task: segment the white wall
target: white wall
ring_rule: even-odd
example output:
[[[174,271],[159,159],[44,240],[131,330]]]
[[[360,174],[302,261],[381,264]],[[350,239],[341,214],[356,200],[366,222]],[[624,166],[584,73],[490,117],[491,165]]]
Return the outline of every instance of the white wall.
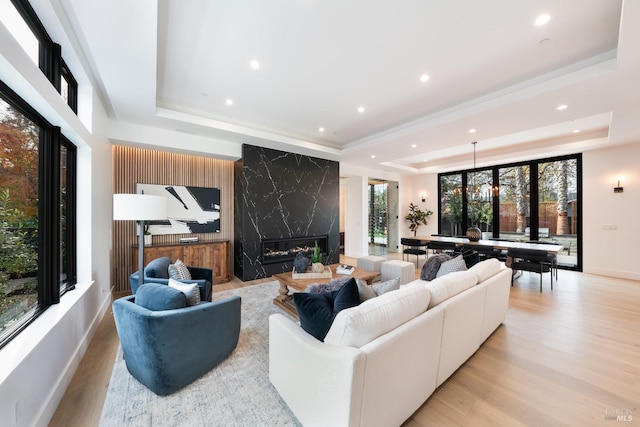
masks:
[[[400,238],[412,235],[404,218],[408,212],[409,203],[418,201],[418,195],[413,196],[413,185],[411,176],[379,170],[363,168],[341,162],[340,167],[341,185],[345,192],[345,255],[351,257],[360,257],[368,254],[368,243],[367,239],[368,233],[368,210],[367,201],[368,179],[373,178],[398,182],[399,189],[398,196],[398,202],[400,207],[397,222]]]
[[[422,226],[417,230],[417,235],[429,236],[438,232],[439,213],[438,212],[438,182],[437,174],[426,174],[413,177],[411,196],[411,201],[423,210],[431,210],[433,213],[429,218],[427,227]],[[403,236],[408,237],[412,235],[405,222],[405,228],[408,233]],[[421,202],[421,194],[425,194],[425,202]],[[402,215],[405,216],[408,212],[408,208],[405,208],[406,212]]]
[[[344,209],[345,207],[345,245],[344,252],[346,256],[355,258],[367,255],[368,251],[367,238],[367,178],[360,176],[354,176],[341,179],[341,186],[344,192],[345,198]]]
[[[47,425],[66,389],[85,351],[96,328],[111,300],[110,285],[111,207],[111,147],[105,135],[106,116],[92,89],[83,86],[80,91],[83,95],[80,106],[83,118],[91,116],[92,134],[69,108],[33,62],[29,59],[5,28],[0,23],[0,78],[42,114],[51,123],[61,127],[62,131],[78,148],[78,241],[78,282],[76,289],[65,294],[59,303],[48,309],[14,339],[0,350],[0,419],[3,426]],[[74,69],[74,74],[79,77],[82,70]]]
[[[640,142],[634,144],[583,153],[583,272],[629,279],[640,280],[640,247],[637,243],[640,218]],[[622,177],[621,185],[624,189],[623,193],[614,194],[613,189],[616,185],[618,176]],[[611,226],[616,228],[610,231]]]

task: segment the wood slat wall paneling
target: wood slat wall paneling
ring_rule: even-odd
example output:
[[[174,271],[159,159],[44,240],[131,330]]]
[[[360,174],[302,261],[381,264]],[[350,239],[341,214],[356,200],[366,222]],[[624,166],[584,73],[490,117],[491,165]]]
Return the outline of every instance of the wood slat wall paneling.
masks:
[[[233,162],[231,161],[160,151],[115,145],[113,149],[114,193],[136,193],[136,183],[198,186],[219,188],[221,195],[221,231],[217,233],[202,233],[194,234],[201,240],[229,240],[229,253],[233,253],[233,223],[234,219],[233,204]],[[136,225],[134,221],[113,221],[113,258],[112,273],[114,292],[130,290],[128,278],[130,274],[133,254],[132,246],[137,244]],[[178,244],[180,238],[194,235],[178,234],[174,235],[153,235],[153,244]],[[227,260],[228,268],[233,272],[230,255]]]

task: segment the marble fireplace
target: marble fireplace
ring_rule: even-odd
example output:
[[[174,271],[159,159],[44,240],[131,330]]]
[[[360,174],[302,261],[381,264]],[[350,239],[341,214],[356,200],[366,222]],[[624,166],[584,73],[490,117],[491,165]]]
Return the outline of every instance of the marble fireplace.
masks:
[[[323,262],[327,264],[339,262],[339,162],[255,146],[242,144],[242,158],[235,162],[234,181],[235,203],[234,232],[234,274],[242,280],[253,280],[292,270],[295,255],[265,256],[265,242],[281,241],[284,249],[288,244],[313,244],[317,238],[323,237]]]

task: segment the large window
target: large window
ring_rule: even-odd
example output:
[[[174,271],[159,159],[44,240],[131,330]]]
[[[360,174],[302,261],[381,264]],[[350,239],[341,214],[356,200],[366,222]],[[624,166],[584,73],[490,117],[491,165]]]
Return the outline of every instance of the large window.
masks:
[[[0,0],[0,21],[5,26],[27,54],[41,70],[73,111],[77,114],[77,82],[61,55],[60,45],[54,43],[27,0]]]
[[[0,347],[7,342],[50,305],[59,302],[60,295],[74,286],[76,278],[75,233],[75,147],[60,134],[60,130],[49,123],[5,85],[0,81],[0,334]]]
[[[51,305],[59,302],[60,296],[76,285],[76,233],[75,225],[76,147],[62,135],[59,128],[52,125],[0,80],[0,348]],[[77,114],[77,82],[61,55],[61,47],[54,43],[27,0],[0,0],[0,20],[73,111]]]
[[[439,233],[452,236],[464,236],[468,227],[475,226],[480,228],[485,238],[519,241],[533,241],[560,244],[564,247],[558,259],[559,265],[567,268],[581,270],[581,241],[580,218],[581,213],[580,184],[581,155],[574,155],[494,167],[489,169],[461,171],[439,175],[440,214]]]

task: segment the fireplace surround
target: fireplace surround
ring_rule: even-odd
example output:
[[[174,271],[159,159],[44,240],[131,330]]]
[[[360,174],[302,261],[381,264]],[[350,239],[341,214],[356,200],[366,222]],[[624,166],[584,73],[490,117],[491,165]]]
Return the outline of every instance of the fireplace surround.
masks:
[[[333,264],[339,262],[339,162],[287,152],[243,144],[241,158],[235,162],[234,173],[234,230],[234,275],[244,281],[268,277],[274,274],[292,271],[295,253],[289,253],[298,246],[314,246],[316,238],[321,237],[326,243],[317,242],[323,253],[323,264]],[[280,246],[262,247],[266,241],[295,239],[311,240],[307,242],[280,242]]]

